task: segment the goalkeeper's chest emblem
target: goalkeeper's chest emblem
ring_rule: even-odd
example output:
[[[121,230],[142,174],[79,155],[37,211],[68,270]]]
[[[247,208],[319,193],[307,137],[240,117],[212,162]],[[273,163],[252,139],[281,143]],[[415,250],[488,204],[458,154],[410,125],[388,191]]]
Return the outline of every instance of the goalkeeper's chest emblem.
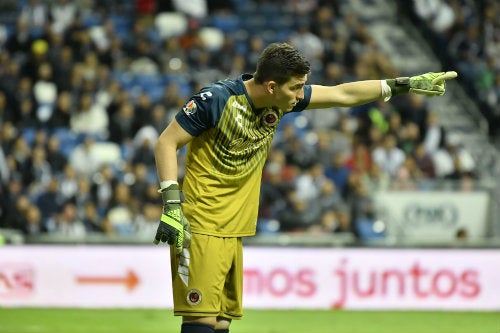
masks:
[[[262,125],[266,126],[271,127],[277,126],[279,122],[279,116],[278,111],[272,109],[268,109],[262,113],[261,120]]]

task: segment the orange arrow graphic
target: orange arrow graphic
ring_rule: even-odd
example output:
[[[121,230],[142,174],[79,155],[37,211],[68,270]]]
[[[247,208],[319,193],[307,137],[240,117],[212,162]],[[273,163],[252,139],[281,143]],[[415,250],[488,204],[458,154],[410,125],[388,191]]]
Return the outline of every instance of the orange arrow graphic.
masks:
[[[130,292],[138,285],[140,281],[136,274],[132,270],[128,270],[125,277],[108,277],[78,276],[76,277],[77,283],[82,284],[124,284]]]

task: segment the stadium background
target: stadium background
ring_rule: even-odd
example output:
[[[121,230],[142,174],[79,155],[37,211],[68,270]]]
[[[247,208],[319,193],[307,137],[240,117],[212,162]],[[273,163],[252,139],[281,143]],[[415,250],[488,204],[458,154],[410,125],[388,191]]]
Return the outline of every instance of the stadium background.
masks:
[[[447,258],[451,266],[430,266],[434,269],[464,270],[483,259],[488,249],[484,273],[491,281],[500,274],[496,261],[500,242],[499,150],[500,48],[500,7],[495,1],[323,1],[317,0],[273,1],[230,0],[224,1],[63,1],[3,1],[0,5],[0,144],[0,236],[5,245],[0,251],[0,306],[53,306],[57,299],[51,292],[40,304],[18,295],[31,290],[14,278],[20,274],[49,289],[55,285],[39,282],[29,274],[45,274],[43,266],[63,271],[78,264],[50,261],[85,245],[95,249],[105,244],[118,258],[122,252],[148,249],[161,213],[152,148],[159,133],[194,91],[213,81],[253,71],[260,51],[271,41],[288,41],[301,50],[314,64],[309,82],[332,84],[363,79],[378,79],[431,71],[456,70],[460,75],[442,98],[425,99],[418,96],[398,96],[388,102],[347,109],[310,111],[284,118],[264,171],[257,236],[246,240],[249,251],[263,249],[286,249],[328,250],[331,256],[341,256],[331,269],[345,268],[344,260],[358,260],[381,249],[391,249],[397,267],[405,267],[404,250],[415,249],[415,259],[430,249],[439,262],[443,250],[452,250],[452,258],[471,257],[464,265]],[[381,308],[456,309],[456,298],[446,303],[379,304]],[[498,302],[486,306],[472,302],[464,310],[499,311]],[[85,249],[76,255],[97,270],[103,262],[87,258]],[[279,287],[288,281],[276,267],[268,267],[278,278]],[[120,296],[104,307],[134,307],[134,303],[120,304]],[[380,147],[395,141],[389,160]],[[350,258],[348,249],[367,251]],[[492,288],[490,297],[500,299],[499,289]],[[61,306],[93,306],[69,301]],[[371,307],[361,301],[359,308]],[[115,261],[127,263],[127,257]],[[314,303],[313,308],[327,305]],[[295,272],[293,264],[287,272]]]

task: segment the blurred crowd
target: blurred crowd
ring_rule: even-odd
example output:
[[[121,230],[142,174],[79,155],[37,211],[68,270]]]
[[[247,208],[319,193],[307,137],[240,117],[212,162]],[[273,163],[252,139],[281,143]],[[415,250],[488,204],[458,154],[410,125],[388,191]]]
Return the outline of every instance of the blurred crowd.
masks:
[[[492,137],[497,139],[500,135],[500,3],[495,0],[413,0],[414,6],[410,6],[400,3],[401,11],[406,12],[411,19],[424,33],[446,68],[455,68],[460,74],[459,80],[461,80],[468,93],[477,100],[481,110],[488,121]]]
[[[162,209],[152,150],[159,134],[194,92],[212,81],[253,72],[260,52],[270,41],[286,41],[296,46],[310,59],[313,67],[309,82],[330,85],[356,80],[394,77],[399,75],[370,36],[368,27],[358,20],[355,14],[342,12],[343,1],[300,0],[288,1],[165,1],[143,0],[128,2],[109,0],[4,1],[1,10],[3,21],[0,59],[0,228],[18,229],[28,236],[51,234],[77,238],[93,233],[153,238]],[[474,161],[460,143],[460,138],[446,132],[424,98],[417,95],[405,95],[359,107],[309,111],[286,116],[280,126],[263,172],[258,232],[358,233],[359,221],[375,221],[377,213],[372,194],[378,189],[427,190],[440,180],[455,180],[463,190],[469,189],[476,175]],[[477,81],[499,94],[498,58],[491,43],[490,56],[482,69],[492,75],[497,70],[495,79]],[[164,25],[160,19],[180,19],[179,24]],[[469,22],[476,29],[488,25],[486,21]],[[491,26],[491,42],[498,42],[498,33]],[[182,182],[183,154],[181,150],[179,157]],[[491,15],[491,25],[498,22],[499,15]],[[456,39],[467,31],[455,30]],[[493,3],[484,2],[492,8],[499,7]],[[460,66],[471,66],[465,59]]]

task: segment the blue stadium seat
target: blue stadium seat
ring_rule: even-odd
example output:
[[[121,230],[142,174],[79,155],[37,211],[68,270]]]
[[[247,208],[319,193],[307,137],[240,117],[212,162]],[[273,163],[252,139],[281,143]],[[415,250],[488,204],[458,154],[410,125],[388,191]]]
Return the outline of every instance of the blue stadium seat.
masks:
[[[274,234],[279,233],[280,229],[280,223],[278,220],[274,219],[270,219],[260,218],[257,223],[257,233],[262,234]]]
[[[362,240],[368,241],[373,240],[381,239],[385,238],[385,228],[380,230],[375,227],[377,222],[370,219],[362,219],[357,219],[355,222],[355,227],[359,237]]]
[[[164,85],[166,86],[169,82],[174,81],[179,85],[179,93],[183,96],[188,96],[192,95],[192,90],[191,83],[184,77],[180,75],[168,74],[170,75],[164,75],[162,80]]]
[[[223,14],[225,15],[217,15],[213,17],[210,23],[215,27],[220,29],[221,30],[226,33],[231,33],[236,31],[240,29],[241,28],[240,24],[240,20],[238,16],[234,15],[229,15]]]
[[[151,87],[158,86],[156,85],[162,84],[162,77],[158,75],[144,74],[134,75],[133,81],[135,85],[139,85],[142,88],[146,90]]]
[[[87,28],[90,27],[97,25],[101,25],[102,23],[100,17],[92,13],[87,13],[83,16],[82,20],[83,26]]]
[[[70,129],[61,127],[62,128],[57,128],[52,131],[52,135],[55,135],[59,139],[60,145],[60,152],[67,157],[68,157],[75,148],[82,142],[82,138],[79,138],[77,134],[73,133]]]

